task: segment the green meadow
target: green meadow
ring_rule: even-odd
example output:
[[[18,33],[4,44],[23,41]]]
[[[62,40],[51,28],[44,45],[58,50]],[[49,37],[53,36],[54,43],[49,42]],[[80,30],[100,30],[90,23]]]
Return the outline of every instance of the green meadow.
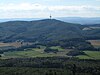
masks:
[[[79,57],[81,59],[100,59],[100,51],[84,51],[86,55],[80,55],[75,57]]]
[[[44,52],[45,47],[41,47],[40,49],[38,48],[26,49],[23,51],[18,51],[8,52],[4,52],[4,53],[1,58],[18,58],[19,56],[19,58],[23,57],[21,58],[26,57],[51,57],[58,56],[62,56],[66,57],[67,56],[66,53],[67,53],[71,50],[62,49],[62,48],[58,46],[54,46],[50,48],[54,49],[58,49],[59,52],[55,53],[50,52],[52,53],[48,53]]]
[[[1,59],[16,58],[22,58],[27,57],[25,58],[36,57],[54,57],[57,56],[55,57],[59,56],[66,57],[70,57],[66,55],[70,50],[71,52],[71,49],[64,49],[59,46],[53,46],[50,48],[54,49],[58,49],[58,52],[56,53],[51,52],[49,53],[44,52],[45,46],[40,46],[40,48],[32,48],[26,49],[23,51],[17,51],[9,52],[11,51],[7,52],[4,52],[4,55],[3,53],[1,58],[0,56]],[[74,57],[78,57],[80,59],[100,59],[100,51],[90,51],[86,50],[88,51],[84,51],[86,55],[79,55]]]

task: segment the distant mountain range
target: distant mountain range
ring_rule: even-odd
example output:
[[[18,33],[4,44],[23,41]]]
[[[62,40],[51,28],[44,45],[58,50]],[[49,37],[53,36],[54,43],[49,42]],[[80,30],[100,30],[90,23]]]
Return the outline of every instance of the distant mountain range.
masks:
[[[100,17],[96,17],[92,18],[94,17],[90,18],[80,17],[59,17],[61,18],[56,18],[59,20],[72,23],[78,23],[83,25],[86,24],[100,24]]]
[[[0,19],[0,22],[4,22],[11,21],[29,21],[36,20],[40,20],[42,18],[9,18],[7,19]]]
[[[77,24],[65,22],[59,20],[53,19],[43,19],[43,20],[27,21],[11,21],[0,23],[0,41],[9,42],[18,40],[31,41],[49,41],[67,39],[79,38],[88,39],[100,39],[100,25],[93,26],[89,25],[84,26],[80,24]]]
[[[94,17],[89,18],[81,17],[61,17],[57,18],[54,18],[65,22],[73,23],[86,24],[100,24],[100,17],[96,17],[92,18]],[[18,21],[26,21],[39,20],[44,18],[12,18],[10,19],[0,19],[0,22],[15,21],[17,20]]]

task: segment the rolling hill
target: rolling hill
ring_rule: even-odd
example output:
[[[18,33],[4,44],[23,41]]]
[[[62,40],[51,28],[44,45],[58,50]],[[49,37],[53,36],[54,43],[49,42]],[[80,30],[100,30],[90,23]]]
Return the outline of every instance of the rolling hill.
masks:
[[[65,39],[78,38],[82,38],[82,36],[80,26],[79,24],[66,23],[66,22],[61,21],[53,19],[52,20],[50,19],[43,19],[45,20],[30,21],[12,21],[0,23],[0,40],[3,41],[9,41],[24,40],[24,41],[31,40],[58,40]]]
[[[4,22],[0,23],[0,41],[7,42],[11,42],[20,40],[25,41],[46,41],[59,40],[66,39],[81,38],[90,38],[90,39],[95,37],[96,38],[100,38],[99,33],[100,35],[100,28],[97,27],[99,26],[94,27],[94,28],[90,25],[86,26],[88,25],[84,26],[86,25],[83,26],[79,24],[70,23],[61,21],[60,20],[52,19],[42,19],[44,20],[28,21],[12,21]]]
[[[27,21],[12,21],[4,22],[0,23],[0,42],[1,46],[0,49],[0,53],[3,54],[9,58],[10,54],[13,57],[22,56],[20,57],[25,56],[25,57],[27,56],[31,57],[38,56],[44,57],[44,56],[66,56],[66,53],[68,53],[70,49],[71,50],[75,50],[84,51],[88,50],[90,51],[99,50],[99,47],[98,49],[94,47],[95,46],[86,40],[100,39],[100,29],[99,24],[97,25],[84,25],[71,23],[65,22],[59,20],[53,19],[42,19],[44,20]],[[50,52],[58,50],[57,51],[57,54],[54,54],[54,53],[51,55],[52,54],[48,55],[49,54],[45,52],[49,50]],[[53,49],[52,51],[52,47],[57,47],[57,49]],[[28,48],[32,48],[30,49],[28,51]],[[80,54],[80,52],[77,53]],[[51,47],[49,48],[46,47]],[[45,48],[47,49],[46,51]],[[84,56],[86,57],[85,54]],[[60,51],[59,49],[60,47]],[[42,47],[44,48],[41,48]],[[35,50],[37,51],[34,51]],[[12,52],[9,52],[10,51]],[[21,53],[23,54],[20,54]]]

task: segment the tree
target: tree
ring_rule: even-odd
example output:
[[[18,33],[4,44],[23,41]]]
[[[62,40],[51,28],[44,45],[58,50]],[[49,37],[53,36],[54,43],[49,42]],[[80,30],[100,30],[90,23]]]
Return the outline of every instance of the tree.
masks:
[[[44,49],[44,52],[51,53],[49,52],[57,53],[58,51],[58,49],[52,49],[48,47]]]
[[[0,57],[2,57],[1,54]]]
[[[73,64],[72,71],[73,75],[76,75],[76,66],[77,65]]]
[[[84,55],[86,54],[82,51],[75,50],[68,52],[67,55],[72,56],[83,55]]]

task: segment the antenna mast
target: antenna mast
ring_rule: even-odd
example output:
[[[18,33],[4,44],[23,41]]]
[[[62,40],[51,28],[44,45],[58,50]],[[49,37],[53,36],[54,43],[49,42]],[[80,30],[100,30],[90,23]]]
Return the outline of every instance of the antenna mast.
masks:
[[[50,15],[50,19],[52,19],[51,13]]]

